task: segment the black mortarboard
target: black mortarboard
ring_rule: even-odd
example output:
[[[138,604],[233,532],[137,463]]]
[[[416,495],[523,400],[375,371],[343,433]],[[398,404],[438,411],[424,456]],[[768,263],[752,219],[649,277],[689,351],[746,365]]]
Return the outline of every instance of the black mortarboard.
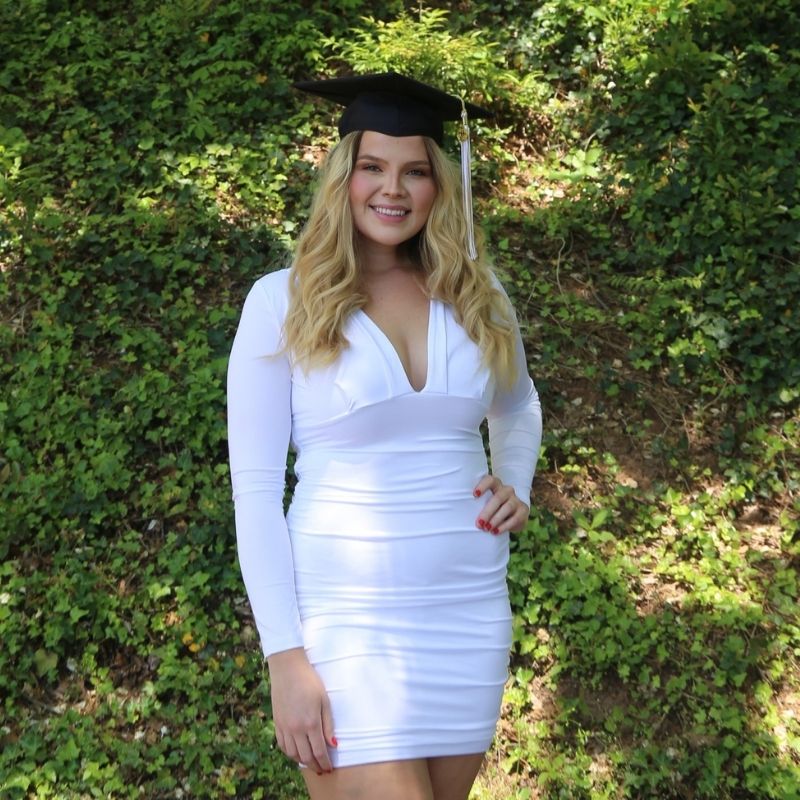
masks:
[[[474,239],[470,167],[471,158],[468,117],[480,118],[493,116],[491,112],[426,84],[394,72],[295,82],[293,87],[346,106],[339,121],[338,129],[341,136],[356,131],[372,131],[397,137],[421,135],[433,138],[440,146],[443,141],[443,121],[460,121],[458,136],[461,147],[461,171],[464,212],[467,225],[467,250],[472,259],[478,257]]]
[[[491,117],[490,112],[433,87],[395,72],[297,82],[293,86],[298,89],[346,106],[337,126],[341,136],[354,131],[369,130],[397,137],[419,135],[431,137],[441,145],[443,140],[443,122],[461,120],[463,110],[472,118]]]

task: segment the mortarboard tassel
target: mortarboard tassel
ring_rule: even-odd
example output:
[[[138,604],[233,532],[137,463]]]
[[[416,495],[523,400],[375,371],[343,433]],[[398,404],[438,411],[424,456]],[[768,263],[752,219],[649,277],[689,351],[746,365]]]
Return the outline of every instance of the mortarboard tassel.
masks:
[[[467,248],[469,257],[473,260],[477,260],[477,250],[475,245],[471,182],[471,156],[470,133],[466,108],[462,98],[461,125],[459,133],[461,156],[461,167],[462,193],[464,213],[467,227]]]

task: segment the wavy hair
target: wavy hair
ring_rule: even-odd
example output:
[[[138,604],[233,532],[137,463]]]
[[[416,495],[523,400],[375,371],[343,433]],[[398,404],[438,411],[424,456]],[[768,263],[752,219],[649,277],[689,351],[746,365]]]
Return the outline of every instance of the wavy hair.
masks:
[[[353,132],[345,136],[329,154],[322,168],[307,222],[298,239],[291,270],[289,309],[284,325],[285,349],[296,363],[305,368],[329,365],[349,344],[343,332],[348,317],[369,301],[361,280],[357,235],[349,205],[349,182],[358,155],[362,132]],[[459,169],[433,140],[424,137],[437,192],[424,228],[405,245],[407,255],[418,268],[429,295],[450,304],[457,320],[480,349],[483,363],[502,386],[510,386],[515,379],[513,310],[487,264],[482,244],[478,242],[478,260],[472,261],[466,252],[466,223],[462,209]]]

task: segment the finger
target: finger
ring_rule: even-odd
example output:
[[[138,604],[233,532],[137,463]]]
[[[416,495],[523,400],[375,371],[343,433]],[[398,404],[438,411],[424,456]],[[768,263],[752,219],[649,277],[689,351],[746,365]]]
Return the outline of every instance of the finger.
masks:
[[[300,758],[292,736],[284,736],[282,733],[278,738],[278,745],[281,751],[290,759],[294,761],[299,761]]]
[[[334,728],[332,712],[329,699],[326,694],[323,702],[322,711],[322,723],[323,735],[326,743],[332,747],[337,747],[338,743],[334,734]]]
[[[496,512],[491,515],[486,519],[482,529],[488,532],[496,535],[504,531],[513,515],[513,509],[510,504],[505,503],[498,508]]]
[[[309,735],[309,742],[315,761],[319,766],[322,772],[332,772],[332,766],[328,752],[326,742],[322,732],[322,725],[319,730],[314,732]]]
[[[490,474],[487,474],[481,478],[477,485],[476,485],[473,493],[475,497],[481,497],[487,492],[496,490],[501,484],[498,478]]]
[[[529,507],[518,498],[511,487],[504,487],[503,495],[508,494],[508,499],[504,501],[487,521],[490,527],[491,532],[496,534],[515,530],[521,528],[528,519]]]
[[[520,505],[516,514],[515,515],[515,520],[509,528],[510,531],[518,532],[523,530],[527,525],[530,515],[530,506],[522,501],[520,501]]]
[[[488,530],[488,517],[492,513],[492,508],[488,507],[494,497],[494,491],[497,487],[497,480],[494,476],[487,474],[482,477],[476,485],[473,493],[476,499],[488,494],[488,499],[481,510],[476,520],[476,527],[482,530]]]
[[[504,521],[496,525],[499,533],[521,531],[525,526],[529,517],[530,507],[517,499],[513,504],[513,508],[511,512]]]
[[[318,725],[313,729],[309,731],[308,737],[309,743],[315,759],[323,772],[332,772],[332,766],[327,747],[327,743],[332,737],[332,717],[329,700],[327,694],[323,693],[321,706],[321,711]]]
[[[318,761],[314,752],[308,736],[298,735],[295,739],[299,756],[298,760],[308,768],[320,775],[325,771],[322,766]]]
[[[510,533],[511,532],[517,530],[521,527],[521,516],[519,511],[514,511],[501,522],[495,524],[492,532],[496,534]]]
[[[509,516],[513,509],[508,504],[515,496],[512,488],[501,484],[499,488],[495,490],[480,513],[477,520],[477,526],[483,530],[493,532],[495,528]]]

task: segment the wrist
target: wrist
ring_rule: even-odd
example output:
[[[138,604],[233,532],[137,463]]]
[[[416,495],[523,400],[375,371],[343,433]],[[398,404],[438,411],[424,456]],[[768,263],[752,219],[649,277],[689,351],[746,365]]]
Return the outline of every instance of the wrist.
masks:
[[[274,668],[281,669],[279,668],[295,666],[303,663],[307,663],[307,657],[303,647],[297,647],[273,653],[266,657],[266,661],[270,671]]]

